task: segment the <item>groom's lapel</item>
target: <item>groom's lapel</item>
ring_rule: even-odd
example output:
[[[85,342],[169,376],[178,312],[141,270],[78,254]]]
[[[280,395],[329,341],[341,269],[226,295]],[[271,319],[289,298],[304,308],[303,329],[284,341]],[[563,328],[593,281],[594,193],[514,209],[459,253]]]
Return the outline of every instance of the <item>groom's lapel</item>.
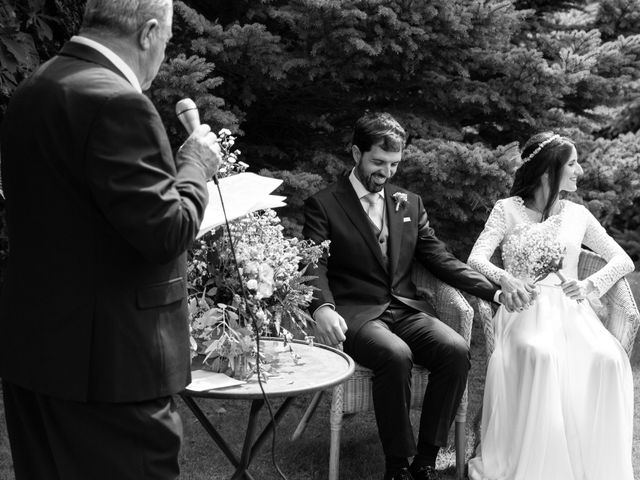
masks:
[[[389,236],[389,268],[390,276],[392,279],[399,260],[401,249],[404,218],[403,215],[405,213],[403,209],[396,210],[396,203],[392,195],[398,191],[396,187],[388,184],[385,188],[385,198]]]
[[[334,194],[339,204],[356,228],[383,268],[387,268],[383,259],[382,254],[368,217],[364,211],[360,202],[347,176],[339,177],[337,188]]]

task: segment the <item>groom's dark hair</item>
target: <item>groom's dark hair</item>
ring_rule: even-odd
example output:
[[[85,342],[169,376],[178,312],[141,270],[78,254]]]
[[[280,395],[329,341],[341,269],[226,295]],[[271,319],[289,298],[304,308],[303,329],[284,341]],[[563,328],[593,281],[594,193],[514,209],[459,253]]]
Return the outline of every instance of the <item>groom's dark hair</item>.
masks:
[[[393,116],[385,112],[367,112],[356,121],[353,132],[352,143],[363,153],[371,150],[372,146],[380,144],[380,148],[389,152],[395,152],[403,150],[407,137],[405,130]]]
[[[544,173],[548,173],[550,192],[548,201],[542,213],[543,220],[548,218],[552,206],[558,197],[561,177],[561,170],[569,160],[575,147],[573,142],[568,138],[556,135],[552,132],[542,132],[531,137],[525,144],[520,155],[525,161],[516,172],[513,185],[510,192],[510,196],[519,196],[525,201],[533,198],[534,192],[540,184],[541,178]]]

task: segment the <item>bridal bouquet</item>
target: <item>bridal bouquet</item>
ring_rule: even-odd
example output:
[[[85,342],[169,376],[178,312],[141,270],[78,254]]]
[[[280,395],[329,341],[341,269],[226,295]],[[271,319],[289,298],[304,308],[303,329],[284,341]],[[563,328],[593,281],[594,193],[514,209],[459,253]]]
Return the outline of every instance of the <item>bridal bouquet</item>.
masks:
[[[561,281],[565,281],[563,275],[559,272],[562,269],[565,252],[565,248],[561,248],[558,242],[554,242],[553,244],[548,245],[539,252],[535,262],[531,270],[535,283],[546,278],[549,274],[553,273],[557,274]]]
[[[537,282],[545,278],[552,273],[560,274],[566,250],[557,239],[557,233],[555,229],[545,226],[538,228],[527,225],[521,231],[517,231],[505,245],[503,251],[505,258],[510,258],[510,269],[515,276],[527,278]]]

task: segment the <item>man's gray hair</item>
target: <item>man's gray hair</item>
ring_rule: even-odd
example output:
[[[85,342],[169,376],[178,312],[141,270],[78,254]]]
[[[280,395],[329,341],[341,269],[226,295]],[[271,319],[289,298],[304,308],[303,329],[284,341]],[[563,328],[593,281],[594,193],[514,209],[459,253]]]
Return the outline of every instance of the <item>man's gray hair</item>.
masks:
[[[134,33],[147,21],[154,18],[162,22],[166,19],[172,6],[172,0],[88,0],[85,9],[81,31],[94,30],[107,31],[127,36]]]

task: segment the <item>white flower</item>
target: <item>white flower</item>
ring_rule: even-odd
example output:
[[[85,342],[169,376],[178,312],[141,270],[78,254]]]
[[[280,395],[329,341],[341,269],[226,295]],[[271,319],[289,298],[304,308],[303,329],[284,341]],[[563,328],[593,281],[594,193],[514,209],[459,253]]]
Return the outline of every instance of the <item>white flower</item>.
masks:
[[[391,196],[394,200],[395,204],[395,211],[398,212],[400,208],[404,208],[405,206],[408,202],[408,197],[406,193],[402,192],[396,192]]]

